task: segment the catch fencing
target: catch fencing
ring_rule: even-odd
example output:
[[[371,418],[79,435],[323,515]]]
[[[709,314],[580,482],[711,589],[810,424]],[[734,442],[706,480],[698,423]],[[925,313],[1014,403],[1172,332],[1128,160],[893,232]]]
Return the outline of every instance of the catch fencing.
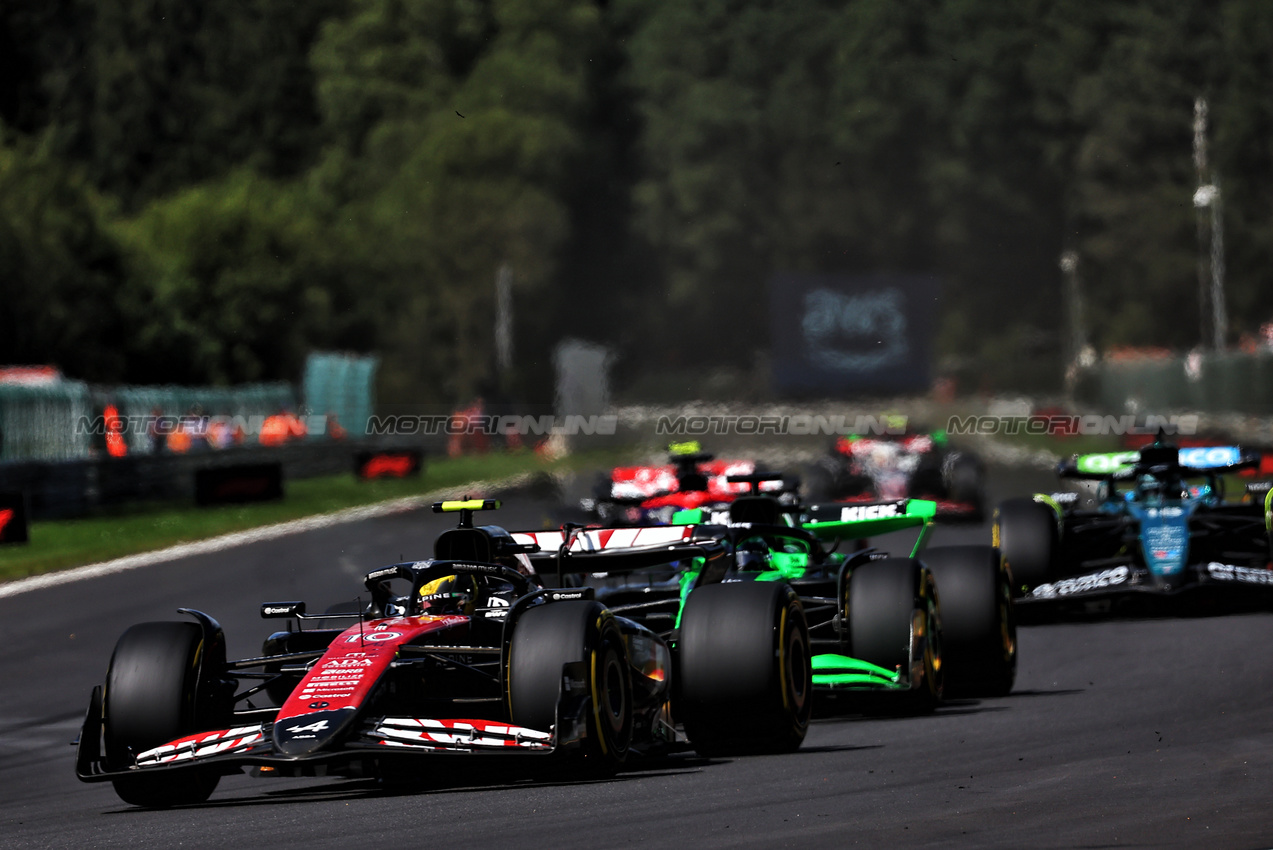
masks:
[[[0,492],[26,492],[34,517],[78,516],[102,506],[143,499],[190,500],[196,471],[243,463],[279,463],[287,479],[352,472],[357,453],[397,440],[365,440],[374,405],[374,382],[378,358],[316,352],[309,357],[300,393],[295,385],[283,382],[217,387],[148,386],[97,386],[61,379],[53,368],[8,370],[38,373],[38,380],[0,384]]]
[[[1273,352],[1191,354],[1186,356],[1103,362],[1082,372],[1075,388],[1076,398],[1099,409],[1137,413],[1185,410],[1265,416],[1273,415]]]

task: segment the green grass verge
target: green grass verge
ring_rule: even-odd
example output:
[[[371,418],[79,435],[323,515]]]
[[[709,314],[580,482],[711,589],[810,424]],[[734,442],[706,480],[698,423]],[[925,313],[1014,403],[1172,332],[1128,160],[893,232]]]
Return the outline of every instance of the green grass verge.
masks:
[[[430,459],[422,475],[411,479],[356,480],[351,474],[286,482],[283,501],[243,505],[200,508],[190,505],[145,504],[105,512],[85,518],[32,522],[29,543],[0,547],[0,581],[98,562],[323,513],[459,486],[472,481],[498,479],[521,473],[562,471],[613,466],[627,459],[622,451],[585,452],[555,461],[546,461],[531,453],[478,455],[451,459]]]

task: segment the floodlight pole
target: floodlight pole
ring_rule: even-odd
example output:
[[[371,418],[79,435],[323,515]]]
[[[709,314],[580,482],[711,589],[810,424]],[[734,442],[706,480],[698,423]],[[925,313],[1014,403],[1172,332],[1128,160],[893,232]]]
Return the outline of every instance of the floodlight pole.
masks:
[[[1066,278],[1067,304],[1070,322],[1070,360],[1076,363],[1087,345],[1082,296],[1078,272],[1079,266],[1079,257],[1076,251],[1067,249],[1060,256],[1059,265]]]
[[[1217,351],[1222,351],[1226,348],[1227,334],[1227,315],[1225,291],[1225,264],[1223,234],[1223,199],[1218,175],[1213,175],[1212,183],[1214,190],[1210,206],[1211,210],[1211,296],[1214,346]]]
[[[1199,202],[1204,187],[1208,184],[1206,172],[1207,168],[1206,134],[1208,109],[1206,99],[1202,97],[1197,97],[1194,104],[1193,141],[1193,156],[1197,177],[1197,190],[1194,197],[1194,203],[1196,211],[1196,227],[1198,246],[1197,265],[1199,325],[1199,346],[1206,347],[1208,340],[1208,282],[1209,274],[1207,250],[1207,232],[1208,222],[1204,205]]]
[[[1207,104],[1205,98],[1199,97],[1195,102],[1194,139],[1194,161],[1198,178],[1198,186],[1193,197],[1196,214],[1198,241],[1198,290],[1201,345],[1205,346],[1207,341],[1207,307],[1210,303],[1211,344],[1215,351],[1225,350],[1227,335],[1227,311],[1224,287],[1225,269],[1223,234],[1223,209],[1219,178],[1213,174],[1208,181],[1207,152]]]
[[[512,364],[513,338],[512,267],[506,262],[500,265],[496,278],[496,311],[495,334],[496,357],[500,383],[506,385]]]

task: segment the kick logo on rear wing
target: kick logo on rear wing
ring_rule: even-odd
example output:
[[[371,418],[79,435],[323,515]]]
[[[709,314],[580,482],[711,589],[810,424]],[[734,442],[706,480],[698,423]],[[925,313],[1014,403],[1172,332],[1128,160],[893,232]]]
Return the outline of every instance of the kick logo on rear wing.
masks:
[[[806,521],[818,523],[823,522],[855,522],[867,520],[902,517],[908,515],[909,498],[886,502],[819,505],[810,506],[806,512]]]

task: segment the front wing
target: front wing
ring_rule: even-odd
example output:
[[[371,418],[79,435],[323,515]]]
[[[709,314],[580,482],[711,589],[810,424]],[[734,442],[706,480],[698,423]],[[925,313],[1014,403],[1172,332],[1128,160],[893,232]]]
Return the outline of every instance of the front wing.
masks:
[[[865,661],[838,654],[827,653],[815,655],[812,660],[812,677],[814,688],[820,690],[880,692],[905,691],[911,689],[911,683],[901,670],[891,671]]]
[[[202,732],[181,738],[135,755],[133,766],[120,770],[107,768],[101,746],[101,686],[95,689],[77,746],[76,777],[87,782],[104,781],[157,772],[192,769],[234,774],[246,766],[271,767],[281,775],[314,775],[352,764],[420,755],[550,755],[560,748],[577,745],[585,733],[584,715],[561,717],[552,731],[541,731],[492,720],[379,717],[365,721],[337,747],[302,756],[279,755],[273,746],[271,721]]]

